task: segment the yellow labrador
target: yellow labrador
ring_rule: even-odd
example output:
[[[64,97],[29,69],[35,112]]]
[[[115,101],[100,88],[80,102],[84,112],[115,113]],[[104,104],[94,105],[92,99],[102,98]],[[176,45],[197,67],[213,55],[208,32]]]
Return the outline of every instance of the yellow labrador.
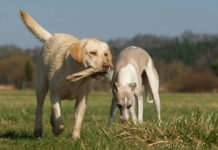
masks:
[[[89,93],[92,88],[94,79],[103,79],[110,69],[110,67],[113,67],[112,60],[112,56],[109,48],[107,44],[101,41],[91,38],[87,38],[79,40],[77,38],[67,34],[59,33],[52,34],[47,31],[36,22],[30,15],[23,11],[20,11],[22,19],[28,29],[39,39],[44,43],[41,53],[40,58],[37,63],[37,75],[35,85],[37,101],[34,135],[38,136],[42,136],[42,110],[44,102],[45,97],[49,89],[50,93],[51,105],[52,105],[51,110],[52,110],[50,120],[52,130],[55,135],[59,135],[64,129],[63,121],[61,117],[61,110],[60,103],[62,99],[69,99],[71,100],[76,99],[74,117],[74,126],[72,136],[75,139],[80,137],[80,131],[83,118],[86,107],[87,99]],[[70,82],[65,79],[68,75],[76,73],[88,68],[92,68],[99,71],[99,72],[93,75],[75,82]]]

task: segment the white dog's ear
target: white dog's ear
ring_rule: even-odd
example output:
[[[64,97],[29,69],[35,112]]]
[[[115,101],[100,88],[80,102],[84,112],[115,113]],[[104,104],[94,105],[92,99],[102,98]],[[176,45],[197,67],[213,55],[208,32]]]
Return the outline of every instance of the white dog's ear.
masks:
[[[114,86],[115,91],[118,92],[118,88],[119,89],[121,85],[117,82],[115,82],[113,86]]]
[[[137,83],[129,83],[128,85],[132,91],[134,91],[137,85],[135,84]]]
[[[76,42],[76,43],[72,45],[69,49],[72,57],[77,63],[83,64],[84,59],[85,55],[84,45],[79,41]]]

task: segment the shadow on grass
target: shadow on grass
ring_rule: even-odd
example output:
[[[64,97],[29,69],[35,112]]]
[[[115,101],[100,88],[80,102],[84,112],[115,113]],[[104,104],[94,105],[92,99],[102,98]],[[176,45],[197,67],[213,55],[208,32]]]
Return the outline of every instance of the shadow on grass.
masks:
[[[0,138],[16,139],[37,139],[37,136],[36,138],[33,134],[29,133],[25,132],[27,131],[18,132],[11,130],[13,131],[10,130],[8,131],[7,131],[4,133],[0,133]]]

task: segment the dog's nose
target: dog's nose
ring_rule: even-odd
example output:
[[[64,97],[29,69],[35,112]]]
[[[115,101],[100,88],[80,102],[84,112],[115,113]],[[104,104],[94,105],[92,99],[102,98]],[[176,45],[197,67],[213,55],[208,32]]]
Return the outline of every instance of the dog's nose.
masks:
[[[108,70],[110,66],[108,63],[103,63],[102,67],[104,71],[108,71]]]

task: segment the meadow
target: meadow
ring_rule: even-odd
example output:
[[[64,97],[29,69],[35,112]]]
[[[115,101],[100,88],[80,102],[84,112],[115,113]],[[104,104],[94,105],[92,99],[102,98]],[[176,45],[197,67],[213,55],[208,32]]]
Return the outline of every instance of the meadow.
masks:
[[[115,121],[111,129],[107,129],[107,124],[112,95],[111,93],[93,92],[89,96],[87,108],[82,127],[81,135],[81,139],[77,140],[72,140],[71,135],[72,133],[73,123],[74,101],[69,101],[67,100],[62,102],[62,113],[65,126],[65,130],[59,137],[55,137],[52,133],[49,121],[50,111],[51,110],[49,98],[47,95],[43,112],[43,136],[40,138],[35,138],[33,134],[36,101],[34,91],[14,91],[0,91],[0,149],[29,149],[27,150],[36,149],[45,150],[54,149],[74,149],[101,150],[105,149],[109,150],[124,149],[126,150],[131,149],[137,150],[142,149],[218,149],[218,125],[218,94],[208,93],[161,93],[161,114],[163,122],[161,126],[157,125],[156,113],[153,104],[147,104],[144,100],[144,123],[137,125],[132,124],[131,121],[126,124],[121,124],[119,120],[119,114],[117,110]]]

